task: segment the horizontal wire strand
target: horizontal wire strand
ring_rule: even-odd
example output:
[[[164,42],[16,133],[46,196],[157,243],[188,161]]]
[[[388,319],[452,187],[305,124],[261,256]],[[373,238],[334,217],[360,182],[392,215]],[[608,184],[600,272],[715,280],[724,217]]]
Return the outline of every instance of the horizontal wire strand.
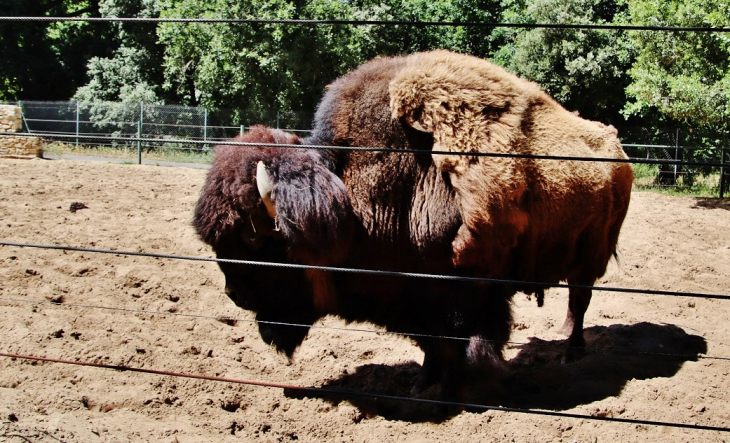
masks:
[[[628,25],[592,24],[525,23],[472,22],[450,21],[410,21],[388,20],[342,20],[320,19],[277,19],[255,18],[184,18],[142,17],[71,17],[49,16],[1,16],[0,22],[112,22],[135,23],[214,23],[249,24],[287,24],[294,25],[375,26],[409,26],[472,27],[490,28],[557,29],[576,29],[599,30],[634,31],[703,32],[716,32],[721,33],[730,32],[730,27],[697,26],[692,27],[682,26]]]
[[[558,283],[532,282],[516,280],[423,273],[339,267],[245,260],[225,259],[220,258],[177,255],[91,248],[11,242],[0,240],[0,246],[81,252],[105,254],[193,261],[223,263],[296,269],[313,270],[387,276],[409,278],[421,278],[451,281],[492,283],[502,285],[516,285],[520,287],[583,289],[610,292],[697,298],[730,300],[730,295],[643,289]]]
[[[130,367],[4,353],[0,352],[0,356],[13,358],[145,373],[266,387],[286,389],[338,396],[362,397],[378,400],[389,400],[478,409],[613,422],[727,432],[730,428],[722,427],[647,420],[605,417],[541,410],[514,408],[423,399],[309,387],[199,375]],[[45,17],[0,17],[0,21],[88,21],[165,23],[164,22],[236,23],[326,25],[362,25],[461,26],[572,29],[649,30],[657,31],[730,32],[730,28],[693,27],[631,26],[596,25],[474,23],[470,22],[421,22],[387,21],[299,20],[229,19],[181,19],[107,18]],[[730,165],[725,163],[684,162],[611,159],[591,159],[555,156],[538,156],[515,154],[488,154],[483,156],[569,160],[628,162],[634,163],[724,167]],[[157,254],[140,254],[125,252],[62,247],[51,248],[47,249],[59,249],[86,252],[112,253],[123,255],[138,255],[150,257],[207,261],[224,261],[219,259],[208,259]],[[637,290],[593,287],[592,289],[605,291],[655,293]],[[659,295],[702,296],[698,294],[659,291]],[[439,276],[431,276],[408,273],[389,273],[389,275],[439,278]],[[353,271],[344,268],[307,267],[303,269],[320,269],[332,271]],[[33,245],[2,242],[0,246],[41,247]],[[126,141],[149,141],[160,142],[160,139],[125,138]],[[429,151],[429,154],[458,155],[461,153]],[[243,321],[242,320],[198,315],[196,317]],[[548,285],[552,287],[583,287],[578,285]],[[730,298],[730,296],[709,295],[704,298]],[[154,312],[159,315],[195,315]],[[298,145],[303,148],[318,149],[323,147]],[[93,306],[84,306],[105,309],[121,309]],[[376,151],[395,151],[390,149],[372,149]],[[538,283],[522,282],[521,284],[542,285]],[[494,282],[511,282],[503,281],[485,279]],[[271,266],[284,264],[266,263]],[[463,339],[456,337],[442,337],[446,338]],[[326,149],[336,148],[327,145]],[[419,154],[425,151],[412,151]],[[354,329],[338,328],[349,331]],[[248,264],[265,264],[253,262]]]
[[[311,393],[317,395],[327,395],[337,397],[357,397],[375,400],[382,400],[417,403],[426,405],[456,407],[456,408],[488,410],[511,413],[517,413],[579,419],[647,425],[722,432],[730,432],[730,428],[726,427],[670,422],[612,417],[603,417],[584,414],[570,413],[546,410],[496,406],[397,396],[385,394],[339,390],[330,388],[308,387],[285,384],[202,375],[117,365],[79,361],[74,361],[44,357],[0,352],[0,356],[13,359],[20,359],[117,370],[168,376],[264,387],[278,388],[288,390]]]
[[[232,321],[253,324],[264,324],[295,327],[304,327],[317,330],[374,334],[381,335],[388,335],[408,338],[413,337],[430,338],[443,340],[470,341],[474,338],[415,333],[359,328],[313,325],[240,318],[236,317],[226,317],[198,314],[189,314],[174,312],[155,311],[96,305],[60,302],[56,302],[45,300],[9,298],[0,296],[0,301],[44,305],[49,305],[57,307],[107,310],[137,314],[156,315],[170,317],[177,317],[214,320],[222,322]],[[689,360],[698,359],[730,361],[730,357],[723,357],[695,354],[684,354],[638,351],[631,349],[613,349],[602,355],[621,354],[655,356],[665,357],[684,358]],[[513,348],[519,349],[525,346],[534,346],[548,349],[552,345],[544,344],[544,345],[526,342],[502,341],[480,338],[476,340],[485,343],[502,343]],[[585,349],[576,347],[569,347],[575,349]]]
[[[676,165],[710,167],[730,167],[730,163],[718,162],[698,162],[694,161],[628,158],[585,157],[510,153],[447,151],[407,149],[400,149],[373,147],[360,147],[302,144],[284,144],[249,142],[176,139],[132,137],[115,137],[74,134],[44,134],[48,138],[57,138],[87,140],[119,141],[128,142],[148,142],[157,144],[170,143],[225,146],[270,147],[293,149],[332,150],[380,152],[405,154],[438,155],[481,157],[508,158],[560,161],[575,161],[609,163],[619,163],[665,165]],[[37,137],[39,134],[24,133],[0,132],[0,136],[29,137]]]

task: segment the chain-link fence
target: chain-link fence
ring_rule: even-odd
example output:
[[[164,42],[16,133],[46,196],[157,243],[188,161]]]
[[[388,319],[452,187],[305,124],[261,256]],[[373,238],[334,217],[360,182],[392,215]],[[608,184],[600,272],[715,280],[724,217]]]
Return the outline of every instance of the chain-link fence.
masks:
[[[57,140],[77,145],[122,147],[137,149],[140,163],[142,150],[174,149],[196,151],[206,151],[218,141],[229,139],[245,131],[248,125],[260,124],[305,134],[310,130],[313,112],[294,112],[282,113],[273,111],[264,116],[245,115],[225,110],[210,111],[203,107],[118,103],[58,102],[18,101],[21,108],[25,130],[51,140],[56,136]],[[725,163],[730,161],[730,155],[722,145],[724,134],[704,134],[697,130],[673,128],[620,127],[619,132],[628,155],[633,158],[690,162]],[[724,195],[730,185],[730,169],[716,166],[678,165],[634,165],[636,188],[684,189],[703,188],[707,193]]]
[[[634,187],[641,189],[653,188],[658,189],[692,189],[703,188],[710,193],[718,192],[722,198],[727,192],[730,182],[730,167],[707,166],[694,164],[699,163],[717,164],[729,162],[728,150],[724,148],[641,144],[623,144],[624,149],[631,158],[653,160],[668,160],[673,162],[694,163],[690,165],[681,163],[673,164],[634,165],[635,176]]]
[[[730,153],[726,147],[728,142],[726,133],[687,127],[675,127],[653,128],[627,126],[619,128],[619,133],[623,141],[623,147],[629,157],[636,159],[665,160],[680,163],[674,164],[634,165],[635,178],[634,185],[638,189],[649,188],[671,190],[681,189],[697,191],[707,194],[718,194],[722,197],[726,194],[730,183],[730,169],[716,166],[729,161]]]
[[[97,102],[54,102],[22,101],[17,103],[22,110],[25,131],[53,140],[55,135],[62,142],[96,146],[122,146],[134,148],[166,148],[199,150],[208,148],[218,141],[229,139],[245,131],[246,125],[263,124],[276,127],[294,124],[296,126],[283,126],[288,130],[306,133],[309,129],[307,122],[311,122],[311,116],[292,112],[259,118],[251,117],[249,122],[232,122],[234,113],[223,110],[212,112],[203,107]],[[126,141],[117,138],[160,139],[154,142]],[[194,144],[165,141],[172,139],[204,142]],[[76,139],[68,135],[76,135]]]

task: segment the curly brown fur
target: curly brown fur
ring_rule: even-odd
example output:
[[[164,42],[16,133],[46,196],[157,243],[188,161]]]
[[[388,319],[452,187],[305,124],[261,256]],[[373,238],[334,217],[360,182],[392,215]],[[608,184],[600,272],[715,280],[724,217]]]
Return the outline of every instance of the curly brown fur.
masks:
[[[347,252],[352,231],[352,212],[347,191],[339,178],[331,172],[319,151],[274,146],[280,144],[302,144],[297,136],[278,130],[257,126],[232,141],[251,143],[272,144],[268,146],[247,146],[223,145],[216,147],[216,154],[202,193],[195,210],[194,225],[201,238],[207,243],[215,246],[219,240],[243,224],[260,225],[266,234],[271,229],[280,229],[282,235],[290,241],[289,258],[319,264],[337,264]],[[256,187],[256,166],[259,161],[263,161],[276,184],[271,194],[277,199],[277,226],[262,221],[261,212],[264,207]]]

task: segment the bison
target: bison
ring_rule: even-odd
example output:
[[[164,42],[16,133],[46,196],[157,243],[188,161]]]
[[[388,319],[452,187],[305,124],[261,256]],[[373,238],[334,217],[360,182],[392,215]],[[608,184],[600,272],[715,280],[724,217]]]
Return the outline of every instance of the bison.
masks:
[[[415,394],[440,381],[443,396],[452,396],[472,380],[493,378],[502,368],[502,348],[510,333],[512,295],[518,290],[541,294],[544,288],[561,281],[590,285],[603,274],[616,248],[618,234],[628,206],[632,177],[629,165],[618,163],[561,162],[531,158],[497,158],[463,154],[506,153],[625,158],[613,128],[581,119],[560,106],[536,86],[484,60],[443,50],[374,60],[331,83],[318,107],[311,136],[304,140],[276,129],[256,127],[236,139],[259,147],[220,145],[195,210],[194,227],[220,258],[540,281],[539,286],[499,284],[469,280],[451,281],[267,267],[221,262],[226,294],[240,307],[256,312],[261,338],[291,358],[315,321],[329,314],[351,321],[368,321],[411,336],[424,352],[424,363],[412,389]],[[567,324],[570,329],[568,358],[584,346],[581,323],[592,293],[588,289],[571,289]],[[336,148],[359,146],[387,148],[377,152]],[[329,149],[284,147],[280,144],[333,146]]]

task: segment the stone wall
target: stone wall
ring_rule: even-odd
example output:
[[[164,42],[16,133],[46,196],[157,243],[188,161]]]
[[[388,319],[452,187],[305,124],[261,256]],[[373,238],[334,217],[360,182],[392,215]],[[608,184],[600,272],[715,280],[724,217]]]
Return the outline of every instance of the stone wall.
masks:
[[[0,135],[0,157],[27,158],[38,157],[42,157],[43,153],[42,139],[38,137],[14,136]],[[0,105],[0,132],[18,132],[22,130],[22,118],[20,107],[9,105]]]

